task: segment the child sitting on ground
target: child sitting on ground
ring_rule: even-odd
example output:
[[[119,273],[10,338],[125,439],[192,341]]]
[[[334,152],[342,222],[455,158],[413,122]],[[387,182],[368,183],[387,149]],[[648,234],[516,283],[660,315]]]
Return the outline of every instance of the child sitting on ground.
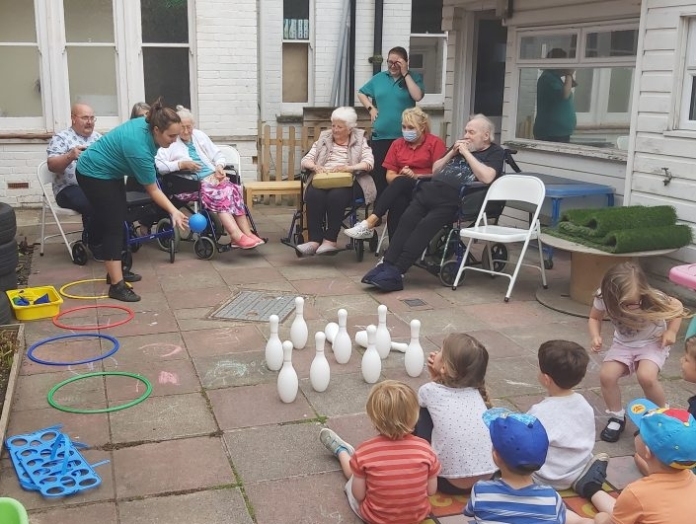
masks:
[[[539,381],[548,393],[548,397],[528,410],[528,414],[538,418],[546,430],[549,440],[549,448],[546,460],[541,469],[531,474],[536,483],[548,485],[558,490],[563,490],[571,487],[584,498],[591,499],[594,494],[601,489],[606,477],[609,456],[605,453],[601,453],[594,457],[592,453],[595,442],[595,433],[594,410],[583,396],[573,390],[584,378],[589,361],[589,356],[586,350],[575,342],[563,340],[551,340],[542,344],[537,352],[540,371]]]
[[[418,391],[418,398],[421,409],[415,434],[430,442],[442,465],[442,470],[438,479],[438,491],[447,494],[467,494],[477,480],[490,478],[496,469],[491,456],[491,443],[482,416],[490,404],[485,387],[485,375],[489,357],[486,348],[471,336],[461,333],[453,333],[446,337],[440,351],[431,353],[428,359],[428,370],[433,381],[425,384]]]
[[[548,436],[541,422],[532,415],[513,413],[503,408],[494,408],[484,413],[483,419],[489,430],[493,448],[493,460],[500,470],[500,479],[480,481],[473,486],[464,514],[474,518],[476,522],[491,522],[513,524],[544,522],[559,524],[569,524],[592,523],[592,519],[585,519],[568,510],[560,496],[552,487],[536,484],[532,478],[532,474],[540,469],[546,459],[549,443]]]
[[[437,487],[437,476],[440,471],[440,464],[430,445],[424,440],[411,434],[417,422],[419,409],[416,394],[411,387],[399,381],[385,380],[372,388],[367,401],[366,410],[379,435],[364,442],[356,449],[342,439],[332,430],[325,428],[320,431],[320,440],[338,459],[347,481],[345,489],[350,506],[357,516],[369,524],[410,524],[419,523],[427,517],[431,510],[428,496],[435,494]]]
[[[632,524],[636,523],[665,524],[694,524],[693,504],[696,499],[696,477],[689,469],[696,467],[696,419],[687,411],[682,409],[660,408],[645,398],[630,402],[627,408],[628,415],[638,428],[635,438],[636,451],[648,466],[648,475],[628,485],[616,499],[603,491],[595,495],[592,502],[600,512],[595,517],[595,524]]]
[[[627,262],[613,266],[607,271],[602,280],[601,287],[594,300],[588,324],[591,338],[591,349],[597,353],[602,347],[601,326],[605,314],[610,318],[615,328],[613,342],[603,361],[600,372],[601,389],[610,419],[600,435],[601,439],[608,442],[617,442],[625,427],[625,411],[622,406],[621,395],[618,382],[621,377],[635,373],[646,397],[659,406],[665,406],[666,397],[658,376],[674,342],[682,319],[686,314],[681,302],[651,287],[644,272],[634,263]]]

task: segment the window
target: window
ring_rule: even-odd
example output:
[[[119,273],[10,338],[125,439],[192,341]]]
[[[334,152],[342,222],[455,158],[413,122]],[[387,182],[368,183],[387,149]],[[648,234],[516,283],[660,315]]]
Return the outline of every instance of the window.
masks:
[[[310,5],[309,0],[283,0],[283,34],[282,57],[282,103],[309,103],[309,77],[311,69],[310,28]]]
[[[444,103],[444,93],[447,46],[447,34],[441,30],[442,18],[442,0],[412,0],[411,29],[409,61],[410,69],[422,75],[425,89],[425,96],[421,104],[428,105],[440,105]]]
[[[689,17],[684,19],[686,35],[686,49],[682,85],[681,100],[679,114],[679,129],[696,130],[696,17]]]
[[[144,0],[121,2],[110,0],[54,0],[22,1],[0,0],[0,69],[13,72],[5,76],[0,93],[0,131],[49,132],[62,129],[70,124],[70,105],[77,102],[87,103],[93,107],[98,118],[99,130],[107,130],[127,118],[132,104],[140,100],[152,101],[162,94],[169,105],[191,105],[191,40],[189,19],[192,9],[187,0]]]
[[[0,70],[5,72],[0,91],[0,119],[7,123],[2,127],[16,128],[42,128],[44,111],[42,102],[41,61],[37,36],[34,2],[17,2],[9,0],[0,0]]]
[[[638,33],[636,25],[621,27],[586,27],[544,32],[520,32],[517,64],[519,77],[517,98],[516,137],[557,142],[566,142],[587,146],[616,148],[619,137],[627,135],[629,130]]]
[[[143,50],[143,72],[146,100],[153,101],[159,96],[163,96],[166,105],[173,107],[179,104],[191,108],[189,49],[188,9],[187,0],[141,0],[141,14]]]

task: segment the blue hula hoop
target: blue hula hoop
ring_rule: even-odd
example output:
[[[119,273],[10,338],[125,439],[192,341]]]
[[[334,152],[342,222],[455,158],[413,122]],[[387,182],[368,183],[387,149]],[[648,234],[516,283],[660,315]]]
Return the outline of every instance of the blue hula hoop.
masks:
[[[27,357],[32,361],[41,364],[55,366],[65,366],[83,364],[89,363],[104,359],[116,353],[121,345],[115,337],[97,333],[81,333],[79,334],[73,334],[50,337],[35,343],[27,350]],[[88,337],[105,339],[111,342],[113,346],[108,352],[93,358],[68,362],[49,361],[38,358],[33,355],[34,351],[43,345],[63,339],[75,338]]]

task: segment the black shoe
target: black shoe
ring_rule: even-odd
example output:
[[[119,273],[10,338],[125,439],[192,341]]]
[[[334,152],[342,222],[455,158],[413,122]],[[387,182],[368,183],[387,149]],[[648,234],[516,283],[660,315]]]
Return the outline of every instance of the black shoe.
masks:
[[[141,297],[135,293],[131,287],[123,280],[118,283],[110,286],[108,294],[109,298],[125,302],[137,302],[141,300]]]
[[[384,268],[384,263],[380,261],[375,267],[370,270],[362,277],[361,282],[365,284],[372,285],[372,281]]]
[[[606,479],[606,475],[609,457],[606,453],[599,453],[589,461],[580,475],[573,483],[572,488],[577,494],[586,499],[590,500],[594,494],[601,490]]]
[[[138,274],[134,273],[130,271],[123,271],[123,278],[126,282],[130,283],[137,282],[142,280],[142,276]],[[110,274],[106,274],[106,281],[107,285],[111,285]]]
[[[383,265],[384,269],[374,277],[371,279],[371,284],[380,290],[386,292],[400,291],[403,290],[403,277],[399,269],[393,265],[385,262]]]
[[[601,440],[612,443],[617,442],[625,428],[626,421],[625,417],[622,419],[612,416],[609,420],[607,424],[600,434]],[[608,427],[613,424],[619,426],[617,429]]]

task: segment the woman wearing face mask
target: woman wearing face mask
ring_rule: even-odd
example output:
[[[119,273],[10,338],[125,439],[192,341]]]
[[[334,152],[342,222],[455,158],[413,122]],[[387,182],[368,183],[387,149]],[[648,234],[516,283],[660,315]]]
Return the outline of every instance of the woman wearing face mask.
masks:
[[[351,228],[343,230],[345,234],[356,239],[369,239],[374,235],[374,229],[384,215],[388,213],[387,226],[390,238],[396,230],[400,218],[410,203],[413,191],[419,178],[429,178],[432,174],[433,163],[445,155],[447,148],[442,139],[430,132],[429,116],[419,108],[415,107],[402,112],[402,137],[393,142],[382,165],[386,170],[386,179],[389,185],[377,200],[371,215]]]
[[[394,47],[388,53],[386,65],[388,70],[377,73],[359,89],[358,98],[363,106],[368,110],[373,126],[370,143],[375,158],[375,167],[373,175],[379,197],[387,186],[386,174],[382,166],[386,155],[393,141],[402,136],[399,126],[402,113],[405,109],[414,107],[417,101],[422,100],[424,93],[423,77],[419,74],[410,71],[407,51],[402,47]]]

